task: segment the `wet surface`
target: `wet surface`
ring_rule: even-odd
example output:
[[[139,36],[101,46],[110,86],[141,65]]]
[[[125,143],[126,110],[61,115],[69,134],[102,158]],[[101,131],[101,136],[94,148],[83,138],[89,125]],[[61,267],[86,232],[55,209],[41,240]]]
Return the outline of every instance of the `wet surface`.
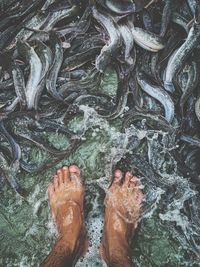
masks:
[[[83,116],[77,117],[67,123],[66,127],[74,130],[81,138],[81,144],[75,152],[57,164],[52,163],[52,167],[47,171],[42,172],[36,175],[23,172],[17,174],[18,181],[30,192],[26,198],[22,198],[11,189],[5,182],[1,180],[0,199],[0,266],[14,267],[15,266],[26,267],[38,266],[51,249],[55,239],[56,231],[51,218],[46,189],[56,169],[66,164],[76,163],[81,169],[82,175],[86,188],[86,198],[85,203],[88,234],[90,241],[90,247],[84,259],[80,259],[76,266],[104,266],[98,256],[98,248],[103,227],[103,200],[105,195],[104,190],[108,188],[114,165],[130,152],[127,165],[122,167],[132,170],[134,166],[143,170],[143,174],[139,173],[146,197],[142,222],[133,241],[133,259],[137,267],[141,266],[150,267],[179,267],[183,266],[194,267],[199,267],[199,241],[200,232],[199,223],[195,216],[199,212],[198,207],[200,199],[194,187],[187,178],[180,176],[177,170],[177,163],[170,152],[176,147],[171,134],[158,130],[149,130],[145,127],[132,126],[123,133],[122,128],[122,117],[110,122],[98,115],[93,108],[82,105]],[[61,148],[69,143],[65,135],[56,133],[46,136],[55,148]],[[29,159],[34,163],[38,164],[47,156],[41,151],[33,147],[29,149]],[[113,95],[116,87],[116,75],[112,72],[106,79],[104,87]],[[190,207],[191,202],[195,205]]]

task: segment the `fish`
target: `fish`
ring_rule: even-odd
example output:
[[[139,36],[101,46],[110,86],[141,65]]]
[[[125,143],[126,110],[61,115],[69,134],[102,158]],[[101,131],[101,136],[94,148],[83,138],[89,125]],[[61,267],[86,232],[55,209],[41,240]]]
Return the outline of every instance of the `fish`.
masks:
[[[173,93],[175,89],[173,82],[174,77],[183,66],[187,59],[190,55],[191,53],[198,44],[200,40],[200,24],[195,23],[193,27],[190,30],[188,34],[187,38],[183,44],[178,48],[176,52],[168,63],[167,67],[166,68],[166,72],[164,80],[164,86],[166,90]]]
[[[114,12],[121,15],[124,14],[129,14],[134,12],[138,12],[142,9],[144,5],[144,1],[143,0],[135,1],[134,2],[130,0],[126,0],[122,2],[118,1],[108,0],[98,0],[99,3],[113,12]]]
[[[39,87],[38,86],[41,81],[42,77],[42,64],[40,59],[35,51],[33,47],[32,47],[26,42],[24,42],[18,41],[17,48],[18,46],[18,51],[21,56],[25,58],[26,62],[28,63],[30,67],[30,71],[28,79],[26,85],[26,90],[25,90],[27,105],[28,110],[30,110],[34,108],[34,104],[37,93]]]
[[[25,81],[23,73],[19,65],[16,60],[13,63],[12,75],[13,77],[14,84],[16,95],[17,95],[22,109],[23,109],[27,106],[26,91]]]
[[[198,97],[197,101],[195,103],[195,113],[200,123],[200,97]]]
[[[123,42],[125,47],[124,52],[125,62],[126,62],[131,65],[133,65],[134,61],[132,57],[131,56],[131,49],[132,51],[134,44],[134,40],[131,31],[128,26],[129,25],[124,24],[120,24],[118,27],[121,36],[122,42]]]
[[[0,90],[8,90],[12,88],[14,84],[13,85],[13,80],[11,77],[10,79],[3,81],[0,82]]]
[[[117,29],[114,21],[111,16],[106,16],[102,13],[101,13],[94,7],[92,7],[92,12],[93,16],[102,26],[107,32],[109,36],[109,41],[102,49],[100,55],[96,58],[95,65],[97,70],[101,72],[103,72],[108,64],[111,62],[112,57],[114,57],[115,53],[119,46],[121,46],[121,42],[120,35]]]
[[[50,37],[50,39],[52,43],[52,53],[54,56],[52,64],[53,65],[49,68],[46,80],[46,86],[48,93],[52,96],[57,100],[63,101],[63,99],[61,95],[57,92],[56,87],[56,83],[58,75],[59,72],[62,64],[63,58],[63,51],[62,44],[59,38],[55,32],[51,32]]]
[[[186,135],[184,135],[184,134],[180,136],[180,140],[188,143],[192,145],[200,148],[200,139],[195,137],[193,137]]]
[[[180,25],[186,32],[188,34],[190,29],[188,24],[189,22],[187,18],[186,18],[182,15],[176,12],[173,12],[172,15],[172,21],[178,25]]]
[[[14,139],[8,132],[5,127],[3,121],[0,121],[0,135],[2,136],[6,139],[10,146],[12,151],[12,160],[13,164],[18,165],[18,163],[21,157],[21,150],[19,145]]]
[[[77,53],[74,55],[66,58],[63,63],[63,67],[65,70],[66,71],[71,71],[76,69],[80,67],[90,61],[95,59],[97,52],[98,54],[101,50],[102,46],[98,45],[96,46],[91,47],[87,50],[82,52]]]
[[[175,109],[174,104],[171,98],[167,92],[161,87],[151,84],[150,83],[147,78],[147,77],[144,73],[140,72],[138,72],[137,75],[137,80],[142,90],[151,96],[159,101],[163,105],[165,112],[165,117],[167,121],[171,123],[173,121]]]
[[[192,14],[193,16],[195,13],[196,9],[197,1],[193,0],[186,0],[187,3],[189,7]]]
[[[185,73],[187,76],[187,78],[185,84],[182,85],[181,88],[183,92],[183,93],[180,99],[180,108],[182,115],[184,112],[184,106],[190,95],[193,92],[197,85],[198,84],[199,76],[197,63],[194,61],[192,61],[191,64],[186,65],[182,71],[184,76]],[[181,76],[180,79],[182,78]]]
[[[73,80],[68,81],[60,86],[58,89],[58,90],[65,98],[68,94],[68,92],[73,91],[85,91],[83,92],[91,91],[89,92],[95,91],[99,91],[98,88],[100,84],[101,80],[98,72],[95,70],[96,71],[92,72],[79,80]]]
[[[117,161],[116,167],[122,170],[122,171],[131,170],[134,174],[136,170],[137,171],[143,176],[152,184],[157,180],[157,175],[152,168],[149,163],[138,154],[134,154],[126,153],[123,158],[118,163]]]
[[[142,13],[143,22],[145,29],[146,30],[150,32],[154,32],[153,21],[151,13],[145,8]]]
[[[16,179],[16,172],[15,168],[11,165],[10,167],[6,159],[2,153],[0,151],[0,169],[1,175],[3,175],[8,182],[11,187],[20,195],[24,197],[28,196],[27,195],[27,191],[19,185],[19,184]]]
[[[41,28],[41,29],[45,31],[49,31],[53,29],[53,28],[56,24],[57,23],[61,20],[67,18],[72,18],[77,15],[78,15],[79,7],[78,5],[74,5],[69,8],[66,8],[69,6],[65,5],[67,6],[65,7],[60,10],[59,10],[52,12],[49,13],[47,18]],[[54,8],[57,9],[57,7]]]
[[[130,20],[129,22],[129,26],[133,36],[134,41],[141,47],[145,49],[146,50],[153,52],[157,52],[165,47],[165,42],[163,38],[159,36],[144,29],[137,27],[135,27],[133,23]]]
[[[165,3],[163,11],[161,24],[160,35],[162,37],[164,37],[167,31],[169,24],[171,20],[173,9],[173,7],[175,4],[173,0],[166,0]]]
[[[147,111],[140,108],[132,108],[125,114],[125,118],[123,122],[122,129],[124,130],[128,128],[132,125],[134,125],[135,122],[145,120],[147,125],[152,129],[163,130],[164,132],[173,133],[174,133],[175,130],[164,117],[157,113],[152,111],[148,112]]]

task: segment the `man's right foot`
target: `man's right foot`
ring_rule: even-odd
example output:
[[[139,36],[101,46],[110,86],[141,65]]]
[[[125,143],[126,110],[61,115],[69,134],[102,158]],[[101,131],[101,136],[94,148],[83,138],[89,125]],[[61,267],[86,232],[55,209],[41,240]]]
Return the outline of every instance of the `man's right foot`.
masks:
[[[71,252],[77,252],[77,257],[83,254],[85,249],[87,245],[85,225],[84,218],[84,209],[83,205],[84,197],[84,186],[83,186],[80,174],[80,169],[76,165],[72,165],[69,167],[65,166],[57,171],[57,173],[54,177],[53,182],[49,184],[48,191],[52,215],[57,227],[59,234],[61,238],[66,240],[65,244]]]
[[[107,192],[105,200],[105,215],[104,230],[103,237],[100,249],[101,256],[108,266],[115,266],[132,267],[133,265],[130,256],[130,243],[135,230],[139,222],[140,217],[141,213],[141,207],[143,199],[143,192],[139,189],[138,178],[134,176],[129,172],[126,173],[124,181],[121,180],[123,175],[120,170],[116,170],[114,180]]]

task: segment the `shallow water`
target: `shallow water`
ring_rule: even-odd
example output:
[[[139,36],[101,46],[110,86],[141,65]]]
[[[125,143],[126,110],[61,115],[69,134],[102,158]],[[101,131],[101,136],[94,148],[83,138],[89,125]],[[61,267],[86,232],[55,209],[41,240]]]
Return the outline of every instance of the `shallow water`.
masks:
[[[199,196],[188,180],[178,174],[175,161],[169,152],[175,148],[173,137],[164,132],[138,128],[133,126],[124,133],[121,129],[121,117],[110,122],[99,117],[93,108],[82,106],[84,115],[70,121],[66,126],[80,134],[82,140],[81,144],[74,153],[57,164],[52,164],[52,168],[45,172],[37,175],[31,175],[24,172],[18,173],[17,179],[29,192],[28,198],[23,198],[15,193],[2,181],[0,196],[0,266],[14,267],[15,266],[26,267],[38,266],[51,249],[55,240],[56,230],[50,216],[46,189],[56,169],[66,164],[75,163],[79,165],[86,188],[86,217],[88,233],[90,244],[89,250],[84,259],[80,259],[76,266],[104,266],[98,255],[98,249],[103,227],[103,200],[112,175],[113,167],[127,152],[131,152],[131,156],[137,160],[137,166],[141,165],[148,175],[144,176],[140,175],[146,198],[144,206],[143,219],[133,241],[133,259],[137,267],[180,267],[184,266],[193,267],[200,267],[200,231],[198,219],[191,215],[190,209],[186,209],[184,203],[190,199],[193,205],[193,214],[199,214],[198,206],[200,202]],[[106,77],[102,88],[114,95],[117,81],[115,73],[110,73]],[[47,137],[57,149],[67,145],[68,141],[64,135],[56,133]],[[38,163],[47,156],[36,148],[32,148],[29,155],[33,162]],[[155,171],[156,177],[151,176],[151,170]],[[134,167],[129,165],[128,168],[132,169]]]

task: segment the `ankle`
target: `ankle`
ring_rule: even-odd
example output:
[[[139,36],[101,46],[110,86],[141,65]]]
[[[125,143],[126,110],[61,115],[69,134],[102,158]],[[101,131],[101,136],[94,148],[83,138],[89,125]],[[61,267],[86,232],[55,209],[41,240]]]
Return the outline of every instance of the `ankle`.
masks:
[[[111,267],[122,267],[120,266],[127,267],[133,267],[132,259],[131,258],[129,248],[121,246],[122,247],[116,247],[113,251],[112,248],[109,252],[108,261],[108,266]]]
[[[106,261],[109,267],[116,267],[120,266],[127,267],[133,267],[133,264],[131,259],[130,244],[130,240],[131,234],[130,227],[125,226],[124,224],[126,224],[123,220],[119,220],[119,218],[116,218],[116,213],[112,219],[113,220],[106,220],[104,228],[103,245],[104,252]],[[114,222],[118,222],[116,226]],[[111,216],[108,217],[111,218]]]

